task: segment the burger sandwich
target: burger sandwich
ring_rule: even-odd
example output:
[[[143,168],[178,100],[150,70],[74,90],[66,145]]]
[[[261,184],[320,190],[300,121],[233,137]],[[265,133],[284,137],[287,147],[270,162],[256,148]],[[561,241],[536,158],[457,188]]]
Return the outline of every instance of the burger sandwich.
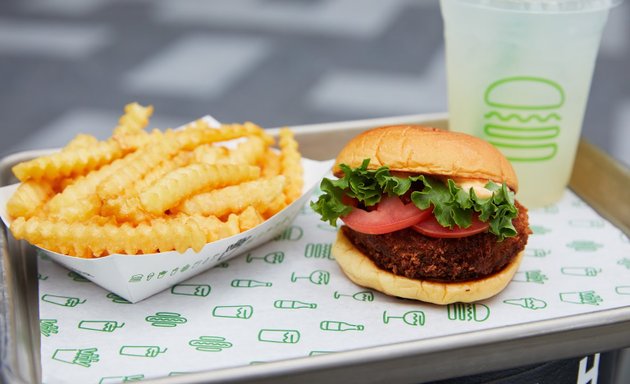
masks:
[[[506,158],[492,145],[473,136],[415,125],[399,125],[372,129],[353,138],[340,152],[333,167],[334,180],[326,178],[321,181],[322,195],[310,205],[326,221],[335,227],[339,218],[342,222],[332,249],[334,257],[345,274],[356,284],[394,296],[438,304],[478,301],[493,296],[505,288],[518,268],[529,234],[527,210],[514,199],[518,184],[514,170]]]

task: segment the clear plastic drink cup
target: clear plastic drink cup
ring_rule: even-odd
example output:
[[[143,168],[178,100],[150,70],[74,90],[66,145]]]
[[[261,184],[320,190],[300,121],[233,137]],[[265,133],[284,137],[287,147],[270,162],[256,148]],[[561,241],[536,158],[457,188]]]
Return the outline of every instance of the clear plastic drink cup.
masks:
[[[580,134],[596,58],[603,30],[611,8],[623,0],[441,0],[446,51],[449,119],[450,130],[468,133],[489,141],[504,153],[514,167],[519,180],[517,199],[532,208],[548,205],[560,199],[570,179]]]

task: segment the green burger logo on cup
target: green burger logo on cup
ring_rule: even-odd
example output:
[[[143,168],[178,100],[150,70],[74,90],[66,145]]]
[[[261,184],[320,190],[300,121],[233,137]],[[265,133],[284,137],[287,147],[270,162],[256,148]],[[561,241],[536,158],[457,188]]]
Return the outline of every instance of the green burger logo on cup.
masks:
[[[560,112],[565,100],[564,92],[561,86],[555,82],[544,78],[524,77],[508,77],[494,82],[486,90],[484,96],[485,104],[491,108],[484,116],[485,120],[484,131],[491,143],[501,150],[510,161],[521,162],[542,161],[551,159],[558,153],[558,139],[561,130],[560,123],[562,119]]]

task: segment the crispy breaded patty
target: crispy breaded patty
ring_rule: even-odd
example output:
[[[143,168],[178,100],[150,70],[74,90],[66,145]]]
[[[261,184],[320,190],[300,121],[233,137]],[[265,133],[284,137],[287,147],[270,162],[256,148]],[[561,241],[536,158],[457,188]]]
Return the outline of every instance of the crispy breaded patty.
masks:
[[[341,227],[344,233],[353,244],[373,261],[380,268],[401,276],[416,279],[452,282],[478,279],[492,274],[501,270],[520,252],[524,250],[530,232],[526,208],[516,202],[516,206],[519,211],[518,217],[513,220],[513,224],[519,234],[499,242],[494,234],[483,233],[462,238],[435,238],[426,236],[408,228],[383,235],[370,235],[357,232],[346,226]]]

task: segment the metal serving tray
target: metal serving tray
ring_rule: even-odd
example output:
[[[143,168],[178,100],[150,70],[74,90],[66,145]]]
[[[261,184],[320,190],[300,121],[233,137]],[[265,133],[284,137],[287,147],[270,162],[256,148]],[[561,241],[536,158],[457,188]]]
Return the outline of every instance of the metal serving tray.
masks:
[[[504,369],[630,347],[630,306],[603,311],[473,332],[461,335],[418,340],[331,354],[198,373],[144,381],[153,383],[266,382],[271,383],[329,381],[353,383],[388,382],[420,382]],[[2,274],[0,278],[0,339],[1,381],[8,383],[41,382],[37,263],[30,247],[14,240],[3,225],[0,243]],[[580,143],[570,188],[608,220],[630,236],[630,171],[584,140]],[[410,123],[419,123],[447,129],[446,114],[416,115],[294,127],[303,156],[321,160],[333,158],[347,140],[364,130],[375,126]],[[10,168],[18,162],[40,155],[42,151],[29,151],[10,156],[0,161],[0,186],[15,182]],[[629,356],[627,350],[619,355],[627,361]]]

